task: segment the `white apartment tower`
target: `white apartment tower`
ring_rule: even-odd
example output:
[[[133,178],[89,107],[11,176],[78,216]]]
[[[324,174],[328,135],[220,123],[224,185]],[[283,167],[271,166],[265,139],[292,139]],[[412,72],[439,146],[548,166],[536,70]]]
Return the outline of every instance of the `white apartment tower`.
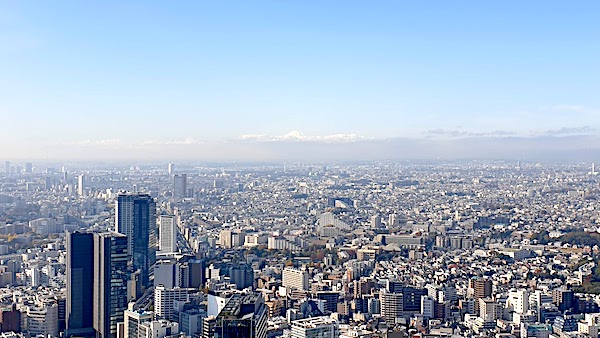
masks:
[[[507,302],[507,305],[511,307],[517,313],[522,314],[526,313],[529,309],[529,292],[524,289],[518,290],[509,291]]]
[[[125,337],[140,337],[140,328],[143,323],[147,322],[152,321],[154,316],[153,312],[147,311],[134,311],[130,303],[130,308],[124,312],[124,329]]]
[[[176,288],[168,289],[163,285],[159,285],[155,287],[154,297],[155,311],[155,317],[158,319],[166,319],[170,320],[174,310],[173,306],[175,301],[189,301],[188,293],[188,289],[182,288]]]
[[[229,249],[233,247],[232,238],[232,231],[230,230],[222,230],[220,233],[220,243],[221,247],[226,248],[224,249]]]
[[[83,174],[80,174],[78,177],[78,194],[79,196],[83,196],[85,191],[85,178]]]
[[[282,276],[282,286],[293,289],[304,290],[309,290],[310,287],[309,282],[309,276],[307,271],[303,269],[302,270],[291,268],[284,268]]]
[[[167,215],[161,215],[159,218],[159,250],[163,253],[170,253],[177,252],[177,227],[175,219],[175,216]]]
[[[421,313],[423,317],[431,319],[432,318],[436,318],[434,317],[435,311],[435,300],[433,297],[427,296],[422,296],[421,299]]]
[[[388,325],[396,323],[398,318],[402,318],[404,310],[403,301],[403,293],[391,293],[383,291],[380,295],[381,307],[381,314],[382,316],[388,324]]]

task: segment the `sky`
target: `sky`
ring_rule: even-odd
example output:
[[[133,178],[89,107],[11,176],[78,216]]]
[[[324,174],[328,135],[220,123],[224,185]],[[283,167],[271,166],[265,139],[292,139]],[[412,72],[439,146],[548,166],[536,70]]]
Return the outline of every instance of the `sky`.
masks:
[[[380,152],[380,158],[402,157],[403,147],[412,149],[403,157],[478,157],[497,151],[499,157],[523,157],[523,143],[538,145],[532,153],[552,152],[554,145],[546,138],[560,138],[567,151],[595,150],[600,122],[600,1],[259,1],[7,1],[0,3],[0,152],[0,158],[217,158],[228,159],[245,158],[268,159],[306,157],[325,146],[322,158],[341,153],[338,148],[355,148],[344,156],[369,158],[375,149],[388,149],[390,144],[404,144]],[[500,151],[495,141],[519,140],[510,153]],[[488,149],[464,145],[491,142]]]

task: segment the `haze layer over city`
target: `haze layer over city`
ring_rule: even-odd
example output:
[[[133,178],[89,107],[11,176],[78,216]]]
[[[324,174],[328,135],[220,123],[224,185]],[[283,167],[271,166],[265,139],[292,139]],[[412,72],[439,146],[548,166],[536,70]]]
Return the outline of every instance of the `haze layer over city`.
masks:
[[[600,327],[600,180],[596,163],[600,163],[600,43],[600,3],[592,1],[229,1],[159,1],[51,2],[20,1],[0,3],[0,249],[0,338],[64,337],[105,338],[357,338],[394,337],[598,338]]]

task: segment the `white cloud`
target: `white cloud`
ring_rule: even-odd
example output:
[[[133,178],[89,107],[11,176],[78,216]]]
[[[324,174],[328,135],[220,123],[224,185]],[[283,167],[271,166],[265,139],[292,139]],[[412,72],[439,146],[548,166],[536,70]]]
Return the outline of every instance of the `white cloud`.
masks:
[[[204,141],[189,137],[184,139],[166,140],[163,141],[159,140],[148,140],[137,143],[133,143],[133,145],[149,146],[158,145],[190,145],[201,144],[205,143]]]
[[[443,138],[461,138],[484,137],[506,137],[517,136],[518,132],[502,130],[486,131],[472,131],[459,128],[460,129],[432,129],[424,131],[424,136],[430,138],[434,138],[438,137]]]
[[[342,133],[318,136],[312,135],[306,135],[299,131],[295,130],[282,135],[254,134],[248,134],[240,136],[239,139],[245,141],[268,142],[288,141],[303,142],[322,142],[335,143],[354,142],[368,139],[367,138],[353,133],[347,134]]]
[[[589,126],[583,126],[581,127],[564,127],[556,129],[551,130],[547,130],[539,132],[532,132],[533,136],[568,136],[589,135],[593,135],[597,134],[597,129],[593,128]]]
[[[120,145],[122,144],[122,141],[118,139],[102,139],[98,140],[86,139],[87,140],[73,141],[69,142],[65,142],[64,145],[69,146],[105,146],[110,147]]]

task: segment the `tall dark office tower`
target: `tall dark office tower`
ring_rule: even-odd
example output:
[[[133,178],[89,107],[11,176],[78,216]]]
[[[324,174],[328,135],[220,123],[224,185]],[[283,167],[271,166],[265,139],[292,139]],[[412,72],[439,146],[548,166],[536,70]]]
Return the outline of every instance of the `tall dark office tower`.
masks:
[[[152,267],[156,260],[157,243],[156,206],[154,200],[149,194],[135,193],[122,193],[118,195],[116,207],[116,231],[127,236],[128,254],[133,266],[133,272],[139,271],[141,290],[136,290],[136,296],[140,296],[144,289],[152,285],[150,278],[152,271]]]
[[[129,277],[128,266],[128,254],[127,250],[128,244],[127,237],[123,235],[115,233],[103,233],[101,234],[94,234],[94,262],[93,266],[94,270],[93,293],[93,326],[96,331],[96,338],[116,338],[117,334],[117,323],[124,321],[124,312],[127,308],[128,301],[127,292],[127,286]]]
[[[183,174],[179,175],[174,175],[174,196],[177,197],[186,197],[187,193],[187,176],[186,174]]]
[[[82,233],[76,232],[67,234],[67,259],[66,263],[67,285],[66,326],[66,336],[94,336],[93,321],[93,313],[91,305],[93,300],[94,262],[94,242],[92,233]]]

